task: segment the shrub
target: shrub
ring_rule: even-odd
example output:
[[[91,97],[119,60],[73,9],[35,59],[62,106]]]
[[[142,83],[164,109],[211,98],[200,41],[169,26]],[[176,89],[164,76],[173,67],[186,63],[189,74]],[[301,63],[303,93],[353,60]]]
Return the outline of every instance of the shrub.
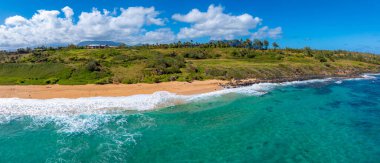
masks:
[[[313,52],[311,48],[309,47],[305,47],[304,49],[304,53],[306,56],[313,57]]]
[[[277,60],[281,60],[285,57],[282,55],[277,55],[275,57]]]
[[[247,58],[255,58],[257,56],[253,53],[248,53],[247,56]]]
[[[187,72],[192,73],[196,73],[200,72],[200,70],[192,64],[189,64],[186,69]]]
[[[178,77],[177,75],[174,75],[169,77],[169,81],[175,81],[179,78]]]
[[[327,62],[327,59],[325,57],[321,57],[319,60],[321,61],[319,62]]]
[[[231,54],[233,57],[240,58],[255,58],[256,56],[256,52],[252,50],[246,49],[242,49],[238,50],[234,50]]]
[[[227,72],[227,70],[212,68],[207,68],[205,71],[206,75],[215,77],[219,76],[223,77],[226,76]]]
[[[90,61],[89,61],[86,66],[86,68],[87,70],[92,72],[96,71],[100,71],[100,66],[99,62],[98,62],[94,60]]]
[[[186,51],[183,56],[186,58],[201,59],[211,58],[214,57],[218,57],[218,55],[214,56],[212,56],[209,54],[208,53],[206,50],[188,50],[190,51]]]
[[[181,56],[177,56],[173,57],[169,56],[165,56],[161,54],[157,54],[154,59],[149,60],[148,65],[147,63],[147,68],[150,69],[153,74],[156,75],[170,74],[179,73],[182,71],[179,69],[185,67],[185,61],[183,57]]]
[[[60,80],[57,78],[50,78],[46,80],[45,79],[45,84],[55,84]]]
[[[108,84],[111,83],[111,79],[108,77],[100,79],[96,81],[95,80],[95,84],[100,84],[100,85],[104,84]]]
[[[25,82],[25,80],[17,80],[17,82],[15,83],[20,84],[24,84]]]

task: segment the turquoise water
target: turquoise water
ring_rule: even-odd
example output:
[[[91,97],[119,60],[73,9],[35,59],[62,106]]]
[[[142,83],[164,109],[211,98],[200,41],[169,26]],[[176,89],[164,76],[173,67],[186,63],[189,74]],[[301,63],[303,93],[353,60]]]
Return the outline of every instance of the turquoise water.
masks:
[[[35,111],[20,107],[17,113],[0,110],[0,162],[256,162],[378,162],[380,155],[380,80],[375,78],[364,80],[353,80],[338,82],[334,80],[275,87],[262,95],[252,94],[228,93],[205,99],[149,111],[127,111],[119,108],[111,111],[74,113],[56,114],[49,113],[43,116],[34,115]]]

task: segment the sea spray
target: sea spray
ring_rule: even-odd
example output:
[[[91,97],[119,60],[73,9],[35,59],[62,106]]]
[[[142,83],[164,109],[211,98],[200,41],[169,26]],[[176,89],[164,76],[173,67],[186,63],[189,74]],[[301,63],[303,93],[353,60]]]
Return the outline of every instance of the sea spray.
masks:
[[[51,116],[74,115],[82,115],[114,113],[120,113],[124,111],[131,110],[143,111],[161,108],[203,100],[232,93],[241,94],[251,96],[259,96],[263,95],[277,87],[296,85],[301,85],[313,83],[332,82],[341,82],[342,80],[331,78],[327,78],[325,79],[316,79],[301,81],[297,81],[278,83],[264,83],[254,84],[250,86],[227,89],[207,93],[192,95],[178,95],[173,93],[162,91],[151,94],[144,94],[121,97],[95,97],[71,99],[60,98],[50,99],[31,99],[9,98],[0,98],[0,115],[19,116]],[[364,78],[346,79],[347,80],[375,79],[375,77],[366,73],[363,77]]]
[[[51,99],[31,99],[9,98],[4,98],[0,99],[0,115],[25,116],[51,116],[72,115],[95,114],[102,114],[132,110],[142,111],[160,108],[202,100],[206,100],[209,98],[220,96],[232,93],[254,96],[260,96],[277,87],[282,86],[305,84],[319,82],[325,82],[333,80],[329,78],[330,79],[318,79],[302,81],[297,81],[281,83],[263,83],[251,85],[251,86],[227,89],[202,94],[192,95],[179,95],[172,93],[163,91],[150,94],[145,94],[122,97],[95,97],[72,99],[59,98]]]
[[[247,96],[261,96],[278,87],[297,85],[305,85],[313,83],[335,82],[339,84],[343,81],[331,77],[326,79],[316,79],[301,81],[297,81],[278,83],[264,83],[254,84],[250,86],[227,89],[207,93],[192,95],[179,95],[172,93],[163,91],[150,94],[145,94],[122,97],[95,97],[72,99],[59,98],[53,99],[31,99],[9,98],[0,98],[0,124],[10,123],[13,120],[22,119],[28,117],[34,121],[34,125],[39,125],[43,126],[47,123],[53,123],[60,128],[59,131],[66,132],[89,132],[98,128],[99,124],[107,123],[113,115],[122,115],[127,111],[144,111],[172,106],[194,102],[206,101],[210,99],[230,94],[239,94]],[[361,79],[374,79],[374,75],[366,74]],[[345,79],[348,80],[358,80],[356,79]]]
[[[378,155],[380,151],[379,116],[379,80],[356,80],[348,81],[344,79],[323,79],[297,82],[277,83],[279,84],[266,83],[190,96],[177,95],[166,92],[160,92],[150,95],[138,95],[132,97],[100,97],[76,99],[61,99],[39,100],[11,99],[7,102],[0,100],[3,107],[5,103],[17,107],[13,109],[10,105],[8,110],[3,109],[0,126],[0,162],[22,162],[29,160],[36,162],[98,162],[194,162],[203,161],[228,162],[233,159],[239,162],[255,161],[328,162],[375,162],[380,159]],[[117,101],[117,100],[142,100],[139,102],[131,102]],[[170,105],[168,108],[145,111]],[[87,104],[85,109],[80,107],[81,103]],[[119,102],[129,104],[123,107]],[[46,101],[50,101],[49,105],[44,105]],[[138,109],[133,107],[144,105]],[[334,83],[341,80],[341,84]],[[36,107],[28,110],[30,106]]]

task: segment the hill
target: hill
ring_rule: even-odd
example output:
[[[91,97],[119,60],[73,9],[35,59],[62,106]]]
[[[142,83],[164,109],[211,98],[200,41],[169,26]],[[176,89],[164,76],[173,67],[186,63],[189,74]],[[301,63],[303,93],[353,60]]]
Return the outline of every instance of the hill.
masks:
[[[140,83],[148,83],[174,81],[187,81],[212,79],[231,80],[254,78],[260,81],[274,81],[319,78],[331,76],[353,76],[368,72],[380,72],[380,56],[353,52],[303,49],[276,49],[260,50],[248,48],[234,47],[221,48],[217,47],[206,48],[200,47],[135,47],[96,49],[87,49],[70,47],[57,49],[40,49],[19,54],[0,54],[0,84],[21,84],[25,85],[32,84],[75,84]]]
[[[82,47],[87,46],[93,44],[105,45],[112,46],[118,46],[122,45],[122,43],[110,41],[85,41],[78,43],[77,46]]]

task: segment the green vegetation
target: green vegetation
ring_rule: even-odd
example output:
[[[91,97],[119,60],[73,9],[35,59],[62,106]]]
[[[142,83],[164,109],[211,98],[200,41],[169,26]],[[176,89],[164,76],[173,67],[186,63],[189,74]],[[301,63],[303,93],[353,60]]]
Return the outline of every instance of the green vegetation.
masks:
[[[233,40],[231,41],[218,41],[202,44],[189,42],[181,43],[134,46],[134,47],[121,46],[117,48],[95,49],[88,49],[71,45],[65,48],[51,48],[21,49],[15,52],[0,52],[0,84],[20,84],[24,85],[33,84],[95,84],[124,83],[128,84],[141,82],[150,83],[170,81],[187,81],[213,79],[220,79],[224,80],[252,78],[265,79],[290,78],[318,76],[337,76],[352,75],[367,72],[380,72],[380,56],[346,51],[314,50],[308,47],[301,49],[279,49],[280,46],[276,43],[271,44],[267,41],[255,40]],[[268,46],[272,45],[272,49]]]

